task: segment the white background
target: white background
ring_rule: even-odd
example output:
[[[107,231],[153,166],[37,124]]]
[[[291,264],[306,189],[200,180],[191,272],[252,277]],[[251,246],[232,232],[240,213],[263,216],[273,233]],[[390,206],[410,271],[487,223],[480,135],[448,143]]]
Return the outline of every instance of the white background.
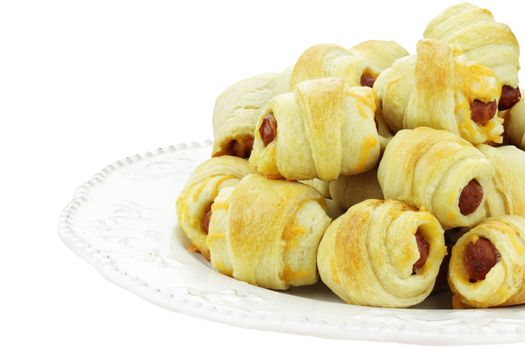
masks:
[[[181,142],[212,138],[211,115],[215,97],[229,84],[264,71],[277,72],[292,64],[304,49],[316,43],[333,42],[348,47],[367,39],[395,39],[412,53],[427,21],[454,1],[292,1],[265,0],[256,2],[194,1],[183,4],[173,1],[5,1],[0,3],[0,148],[2,166],[0,173],[0,281],[0,348],[107,349],[166,349],[227,346],[233,349],[344,349],[360,347],[416,348],[409,345],[342,341],[241,329],[201,320],[161,309],[108,282],[64,246],[56,232],[56,220],[76,187],[106,165],[125,156]],[[510,25],[520,40],[525,40],[525,25],[516,1],[476,1],[479,5],[490,7],[497,19]],[[506,347],[518,349],[524,344]]]

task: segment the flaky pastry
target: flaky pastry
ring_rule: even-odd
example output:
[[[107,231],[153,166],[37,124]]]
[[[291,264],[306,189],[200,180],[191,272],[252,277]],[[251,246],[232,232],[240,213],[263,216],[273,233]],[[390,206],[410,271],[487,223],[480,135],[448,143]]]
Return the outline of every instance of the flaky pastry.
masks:
[[[492,177],[495,171],[492,162],[470,143],[459,137],[446,131],[421,127],[410,130],[401,130],[395,135],[387,146],[378,169],[378,180],[386,199],[397,199],[419,208],[425,208],[435,215],[445,229],[471,226],[484,219],[487,214],[485,206],[486,196],[486,189],[491,186]]]
[[[220,272],[251,284],[272,289],[283,290],[293,286],[309,285],[318,281],[316,263],[317,249],[322,236],[331,221],[324,211],[324,199],[315,189],[303,184],[281,180],[270,180],[259,175],[251,174],[242,179],[237,186],[222,190],[212,206],[212,213],[207,243],[210,249],[212,265]]]
[[[248,161],[237,157],[229,156],[223,156],[210,159],[201,164],[196,168],[188,179],[176,202],[176,206],[179,225],[188,238],[191,240],[193,249],[200,252],[204,256],[209,259],[209,251],[206,241],[212,204],[221,189],[237,185],[240,179],[252,172],[250,167]]]
[[[490,142],[502,143],[503,119],[498,116],[497,105],[501,87],[492,70],[469,60],[459,50],[439,41],[426,39],[419,42],[417,46],[417,55],[405,57],[398,60],[389,68],[382,72],[373,86],[382,105],[382,116],[393,132],[403,129],[410,129],[421,126],[426,126],[454,133],[474,144]]]
[[[426,211],[420,211],[402,202],[390,200],[383,201],[370,199],[362,202],[352,207],[329,226],[320,244],[317,258],[320,277],[326,285],[347,303],[360,305],[390,307],[407,307],[420,303],[431,293],[443,258],[446,254],[443,230],[436,218]]]
[[[462,236],[454,246],[452,250],[448,276],[449,283],[454,295],[452,304],[456,308],[471,307],[482,308],[521,304],[525,303],[525,218],[518,216],[500,216],[487,219]]]
[[[259,115],[271,98],[279,93],[287,91],[289,78],[289,72],[284,72],[280,74],[264,73],[238,82],[227,88],[216,100],[213,113],[213,124],[214,138],[212,156],[231,155],[243,158],[249,158],[253,144],[253,133],[255,124]]]
[[[478,149],[492,162],[495,169],[495,173],[490,184],[485,190],[487,201],[486,199],[487,216],[516,215],[525,216],[525,152],[513,146],[494,147],[487,145],[479,145]]]
[[[376,106],[375,95],[372,89],[365,87],[347,88],[340,78],[324,78],[302,82],[297,85],[294,91],[276,96],[269,103],[259,118],[255,130],[254,147],[249,161],[259,173],[272,178],[285,178],[291,180],[305,180],[316,178],[327,181],[334,180],[340,175],[354,175],[369,170],[377,163],[380,152],[380,143],[374,120],[374,114]]]
[[[437,16],[428,25],[424,32],[424,37],[443,41],[460,48],[469,59],[492,69],[502,86],[498,106],[500,110],[510,109],[521,97],[518,85],[519,57],[520,53],[518,41],[509,27],[505,24],[495,21],[490,11],[467,3],[462,3],[450,7]]]

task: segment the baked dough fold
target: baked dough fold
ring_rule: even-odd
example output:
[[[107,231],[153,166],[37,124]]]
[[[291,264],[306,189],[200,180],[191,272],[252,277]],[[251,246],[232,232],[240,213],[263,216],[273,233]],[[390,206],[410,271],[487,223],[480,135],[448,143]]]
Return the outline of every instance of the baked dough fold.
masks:
[[[212,156],[232,155],[244,158],[249,158],[253,143],[253,131],[258,118],[262,110],[271,98],[279,94],[294,90],[296,84],[305,80],[326,77],[341,77],[348,86],[361,86],[361,77],[365,77],[374,80],[380,72],[388,67],[398,58],[408,55],[405,49],[393,41],[369,40],[356,45],[349,50],[335,45],[316,45],[305,51],[294,66],[286,69],[281,73],[265,73],[239,81],[226,89],[216,100],[213,115],[213,124],[214,138]],[[389,132],[382,127],[378,128],[388,138]]]
[[[384,199],[383,194],[377,178],[377,166],[375,168],[367,172],[356,175],[348,176],[340,176],[335,181],[331,181],[329,185],[330,195],[333,201],[341,208],[347,209],[356,204],[367,199]]]
[[[310,285],[318,281],[316,262],[317,249],[321,238],[331,221],[324,211],[324,199],[315,189],[303,184],[278,180],[269,180],[255,173],[242,179],[237,186],[222,190],[212,206],[212,214],[207,242],[211,253],[211,263],[220,272],[257,286],[279,290],[284,290],[292,286]]]
[[[212,156],[232,155],[244,158],[248,158],[252,148],[254,127],[261,111],[272,97],[279,93],[287,91],[289,75],[289,72],[284,72],[280,74],[265,73],[240,81],[227,88],[216,100],[213,113],[213,124],[214,138]],[[283,78],[286,82],[280,82]]]
[[[295,64],[291,74],[290,87],[291,91],[299,82],[326,77],[340,77],[349,87],[360,86],[371,86],[381,71],[387,68],[397,59],[408,55],[408,52],[398,44],[392,41],[372,40],[360,43],[349,49],[333,44],[321,44],[310,47],[301,55]]]
[[[317,179],[313,178],[315,179],[307,180],[298,181],[300,182],[307,185],[312,187],[322,194],[325,198],[330,198],[329,182]]]
[[[501,216],[487,219],[462,236],[452,249],[448,275],[449,284],[454,294],[453,303],[454,308],[470,307],[483,308],[521,304],[525,303],[525,218],[517,216]],[[488,271],[483,279],[473,281],[466,264],[469,260],[469,266],[482,265],[479,261],[470,261],[467,256],[468,246],[477,242],[482,239],[490,241],[495,250],[496,258],[495,264]],[[478,253],[469,259],[479,259],[482,256]]]
[[[329,226],[320,244],[317,258],[319,271],[322,281],[336,294],[347,303],[361,305],[387,307],[407,307],[420,303],[431,293],[443,258],[446,254],[444,239],[444,232],[436,218],[426,211],[420,211],[401,202],[389,200],[384,201],[371,199],[362,202],[352,207]],[[416,236],[422,234],[428,250],[425,264],[414,273],[414,267],[421,255]]]
[[[424,32],[424,37],[444,41],[462,49],[464,54],[470,59],[492,69],[502,85],[506,85],[514,88],[518,87],[519,55],[519,44],[511,29],[506,25],[495,21],[490,11],[467,3],[462,3],[450,7],[441,13],[428,24]]]
[[[494,147],[487,145],[479,145],[478,148],[486,157],[492,161],[495,171],[491,184],[486,190],[487,194],[487,200],[486,204],[488,216],[515,215],[525,216],[525,152],[513,146]]]
[[[506,118],[505,134],[509,142],[525,151],[525,101],[521,100],[511,109],[505,112],[506,113],[505,120]]]
[[[178,222],[181,228],[186,235],[192,242],[192,248],[198,251],[204,256],[209,259],[209,251],[206,241],[207,234],[203,221],[216,197],[221,189],[237,185],[240,179],[252,172],[248,162],[243,159],[231,156],[223,156],[210,159],[204,162],[197,167],[189,177],[176,202],[176,206],[178,218]]]
[[[392,66],[381,73],[373,86],[382,105],[382,116],[392,132],[404,129],[410,129],[420,126],[426,126],[451,132],[462,137],[474,144],[502,141],[503,119],[498,116],[496,104],[500,94],[501,87],[493,71],[488,68],[467,60],[465,56],[461,56],[461,51],[441,42],[433,40],[421,40],[417,46],[417,56],[410,56],[399,59]]]
[[[340,78],[323,78],[303,82],[297,85],[295,91],[279,95],[273,98],[260,116],[255,129],[254,149],[249,161],[259,173],[271,178],[285,178],[291,180],[305,180],[316,178],[327,181],[334,180],[340,175],[353,175],[370,170],[378,161],[380,150],[379,138],[374,121],[375,97],[373,90],[367,87],[347,88]],[[275,122],[275,130],[269,143],[262,135],[267,118],[273,118]]]
[[[378,180],[386,199],[397,199],[419,208],[425,208],[437,217],[442,226],[446,229],[457,227],[469,227],[484,219],[487,214],[485,207],[486,195],[486,189],[490,187],[494,170],[492,162],[488,159],[477,149],[468,142],[449,132],[425,127],[421,127],[411,130],[402,130],[394,136],[386,148],[385,152],[378,169]],[[477,181],[477,194],[471,196],[463,191],[467,188],[471,189],[471,181]],[[471,212],[465,215],[466,211],[459,208],[463,201],[470,207]],[[478,201],[477,206],[469,202],[472,198]],[[481,187],[481,197],[479,192]]]

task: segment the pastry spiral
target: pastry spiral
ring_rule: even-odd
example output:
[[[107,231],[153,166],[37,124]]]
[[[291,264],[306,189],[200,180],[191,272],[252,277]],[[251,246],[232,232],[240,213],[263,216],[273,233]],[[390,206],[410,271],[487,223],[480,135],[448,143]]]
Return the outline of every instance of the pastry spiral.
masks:
[[[443,230],[436,218],[426,211],[420,211],[401,202],[389,200],[384,201],[370,199],[355,205],[330,225],[322,239],[318,253],[318,266],[321,279],[331,290],[347,303],[360,305],[390,307],[407,307],[420,303],[431,293],[443,258],[446,254]]]
[[[356,204],[367,199],[383,199],[383,194],[377,178],[377,167],[369,171],[358,175],[348,176],[341,176],[334,181],[331,181],[329,188],[331,197],[336,204],[342,208],[347,209]]]
[[[188,238],[191,240],[193,249],[198,251],[204,256],[209,259],[209,251],[206,241],[209,221],[210,209],[213,202],[221,189],[228,187],[235,186],[241,178],[251,173],[249,162],[243,159],[231,156],[222,156],[208,160],[201,164],[196,168],[188,179],[182,191],[177,200],[176,205],[179,225]]]
[[[291,90],[297,84],[304,81],[326,77],[340,77],[349,87],[362,86],[367,86],[372,87],[375,80],[381,71],[387,68],[398,58],[408,55],[408,52],[398,44],[392,41],[371,40],[359,44],[350,49],[346,49],[340,46],[333,44],[322,44],[313,46],[306,50],[299,58],[295,64],[291,76]]]
[[[295,180],[305,180],[315,178],[327,181],[334,180],[340,175],[350,175],[364,172],[372,168],[378,161],[380,150],[378,135],[374,121],[375,97],[373,90],[367,87],[346,88],[341,79],[335,78],[323,78],[304,82],[297,85],[295,91],[276,96],[269,103],[259,118],[255,130],[254,148],[249,161],[258,172],[268,177]]]
[[[486,189],[490,187],[493,174],[495,170],[490,160],[471,144],[457,136],[446,131],[421,127],[411,130],[402,130],[395,135],[387,146],[378,169],[378,180],[386,199],[397,199],[419,208],[425,208],[435,215],[445,229],[471,226],[484,219],[487,214],[485,207],[486,195]]]
[[[486,145],[479,145],[478,148],[486,157],[492,161],[495,171],[491,184],[486,190],[487,194],[487,216],[516,215],[525,216],[525,152],[513,146],[493,147]]]
[[[391,67],[382,72],[374,84],[374,88],[382,105],[382,115],[391,130],[395,132],[402,129],[410,129],[420,126],[425,126],[448,131],[460,136],[474,144],[485,143],[490,141],[499,143],[502,141],[503,121],[497,114],[497,103],[501,87],[493,71],[486,67],[467,61],[465,56],[460,55],[461,51],[436,40],[421,40],[417,46],[417,56],[408,56],[396,61]]]
[[[460,48],[469,59],[492,69],[502,86],[499,102],[499,110],[506,110],[512,107],[521,97],[518,85],[519,57],[519,44],[511,29],[506,25],[495,21],[490,11],[467,3],[462,3],[448,8],[430,22],[424,32],[424,37],[444,41]]]
[[[517,216],[501,216],[487,219],[461,237],[452,249],[448,275],[449,283],[454,295],[453,304],[456,308],[464,305],[479,308],[521,304],[525,303],[525,218]]]
[[[254,173],[242,179],[237,186],[222,190],[212,206],[212,214],[207,242],[211,253],[211,263],[220,272],[251,284],[271,289],[284,290],[292,286],[310,285],[318,281],[316,265],[316,254],[321,237],[331,221],[323,209],[324,199],[315,189],[303,184],[278,180],[270,180]]]
[[[525,151],[525,101],[520,101],[509,110],[505,112],[506,114],[506,122],[505,133],[509,142]]]
[[[261,111],[272,97],[281,92],[287,91],[283,84],[289,84],[281,82],[282,79],[287,80],[286,71],[281,74],[264,73],[241,81],[227,88],[216,100],[213,115],[213,124],[214,138],[212,156],[231,155],[243,158],[249,158],[253,144],[253,129]]]
[[[347,87],[367,86],[372,87],[379,74],[390,66],[398,59],[408,55],[407,51],[396,42],[379,40],[370,40],[357,44],[349,50],[334,44],[324,44],[312,46],[303,53],[289,72],[288,78],[280,81],[290,81],[290,91],[295,90],[295,85],[303,81],[329,77],[336,77],[341,78]],[[380,105],[377,106],[375,117],[382,151],[392,136],[381,114]]]

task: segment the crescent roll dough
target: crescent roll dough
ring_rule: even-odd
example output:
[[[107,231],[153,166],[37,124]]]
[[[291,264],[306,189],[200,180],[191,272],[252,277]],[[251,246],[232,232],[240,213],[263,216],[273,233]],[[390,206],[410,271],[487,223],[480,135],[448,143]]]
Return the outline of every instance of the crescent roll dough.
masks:
[[[446,254],[444,239],[444,232],[436,218],[426,211],[419,211],[402,202],[389,200],[384,201],[371,199],[362,202],[352,207],[329,226],[320,244],[317,258],[319,271],[322,281],[336,294],[347,303],[361,305],[387,307],[407,307],[420,303],[431,293],[443,258]]]
[[[305,180],[299,181],[302,183],[310,186],[314,188],[321,193],[324,197],[329,198],[330,198],[329,183],[328,181],[325,181],[317,179],[313,179],[309,180]]]
[[[410,55],[401,45],[393,41],[377,40],[368,40],[353,46],[350,50],[351,53],[355,55],[363,58],[369,61],[372,68],[380,72],[391,66],[393,62],[402,57]]]
[[[505,131],[506,136],[510,142],[525,151],[525,101],[521,100],[510,110],[506,112],[506,117],[507,121]]]
[[[378,179],[385,198],[401,200],[419,208],[425,208],[435,215],[444,228],[465,227],[472,226],[486,217],[485,200],[484,190],[490,187],[494,170],[493,164],[477,149],[468,142],[453,134],[442,130],[436,130],[425,127],[421,127],[411,130],[402,130],[395,135],[386,148],[385,152],[378,169]]]
[[[486,67],[467,61],[465,56],[460,56],[460,49],[455,49],[445,43],[433,40],[421,40],[417,46],[417,55],[401,58],[379,76],[374,86],[382,105],[382,115],[391,130],[411,129],[420,126],[426,126],[451,132],[464,138],[472,143],[477,144],[491,141],[501,143],[503,128],[503,119],[498,116],[496,106],[501,88],[493,71]]]
[[[359,44],[350,49],[346,49],[340,46],[333,44],[322,44],[313,46],[306,50],[298,59],[293,69],[291,76],[291,90],[297,84],[304,81],[326,77],[340,77],[349,87],[360,86],[367,86],[371,87],[380,72],[388,67],[398,58],[408,55],[408,52],[398,44],[392,41],[387,41],[371,40]]]
[[[488,216],[515,215],[525,216],[525,152],[513,146],[493,147],[486,145],[479,145],[478,148],[486,157],[492,161],[495,169],[495,174],[492,181],[492,185],[487,190],[487,208]]]
[[[255,124],[262,110],[270,99],[277,94],[283,92],[287,91],[288,82],[284,83],[280,81],[289,79],[289,72],[284,72],[280,74],[265,73],[241,81],[227,88],[216,100],[213,115],[213,123],[214,139],[212,155],[215,156],[228,155],[232,155],[244,158],[248,158],[252,149],[253,141],[253,132]]]
[[[291,180],[305,180],[315,178],[327,181],[334,180],[340,175],[351,175],[367,171],[377,163],[380,151],[380,144],[374,120],[375,102],[375,95],[372,89],[365,87],[346,88],[341,79],[335,78],[323,78],[304,82],[297,85],[295,91],[276,96],[269,103],[261,115],[256,125],[254,146],[250,161],[259,173],[272,178],[285,178]]]
[[[383,199],[383,194],[377,178],[377,167],[367,172],[356,175],[348,176],[341,176],[334,181],[331,181],[329,187],[331,197],[336,204],[342,208],[347,209],[356,204],[367,199]]]
[[[382,115],[382,110],[381,103],[378,98],[376,102],[377,108],[375,115],[375,119],[376,125],[378,132],[379,137],[381,154],[383,153],[388,143],[391,139],[393,135],[390,130]]]
[[[206,243],[207,231],[206,227],[210,208],[216,197],[221,189],[237,185],[240,179],[252,172],[248,162],[243,159],[231,156],[223,156],[210,159],[201,164],[196,168],[188,179],[182,191],[177,200],[176,205],[179,225],[183,231],[193,244],[192,248],[198,251],[204,256],[209,259],[209,250]]]
[[[487,219],[461,237],[453,248],[449,267],[448,276],[449,283],[454,295],[453,304],[455,308],[467,306],[481,308],[521,304],[525,303],[525,218],[517,216],[501,216]]]
[[[430,22],[424,32],[424,37],[445,41],[462,49],[464,54],[470,59],[492,69],[502,85],[508,88],[518,88],[519,54],[519,45],[515,36],[507,25],[495,21],[490,11],[467,3],[462,3],[448,8]]]
[[[323,209],[324,199],[315,189],[303,184],[278,180],[269,180],[255,173],[242,179],[237,186],[222,190],[212,206],[212,214],[207,242],[210,248],[212,265],[220,272],[254,285],[277,290],[283,290],[293,286],[309,285],[317,282],[316,256],[320,239],[331,221]]]

